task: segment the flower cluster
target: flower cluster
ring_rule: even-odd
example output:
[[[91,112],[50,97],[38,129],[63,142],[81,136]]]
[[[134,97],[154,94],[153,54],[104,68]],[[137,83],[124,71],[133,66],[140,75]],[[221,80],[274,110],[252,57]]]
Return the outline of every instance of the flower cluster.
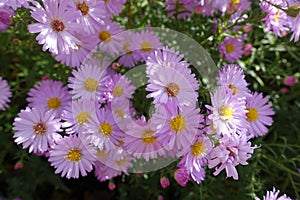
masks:
[[[215,176],[225,169],[228,176],[238,180],[237,164],[245,165],[257,146],[251,144],[251,139],[264,135],[268,132],[267,126],[271,126],[274,112],[266,97],[259,93],[249,91],[243,70],[237,65],[232,64],[221,67],[217,78],[218,88],[211,95],[211,104],[202,109],[198,104],[200,85],[190,64],[181,53],[170,48],[168,44],[164,44],[151,28],[140,31],[126,31],[118,24],[112,21],[112,17],[121,13],[125,0],[73,0],[69,1],[59,0],[48,0],[41,3],[32,0],[28,6],[32,16],[37,22],[28,26],[29,32],[38,34],[36,38],[39,44],[43,45],[43,51],[49,50],[56,60],[73,68],[66,86],[60,81],[46,79],[41,81],[29,90],[27,101],[29,105],[15,118],[13,128],[16,132],[13,137],[16,143],[20,144],[30,152],[47,157],[49,162],[62,177],[75,178],[86,175],[94,169],[95,175],[99,181],[106,181],[122,174],[128,174],[136,163],[160,159],[179,159],[174,178],[183,187],[190,181],[201,183],[205,178],[207,168],[215,168]],[[180,11],[178,18],[188,18],[195,9],[199,13],[210,16],[219,11],[231,16],[230,20],[232,24],[242,16],[242,12],[249,9],[250,1],[200,1],[186,0],[176,1],[166,0],[170,18]],[[132,100],[137,87],[132,80],[124,74],[122,70],[118,71],[118,67],[137,68],[140,61],[146,64],[145,75],[147,79],[144,84],[148,99],[153,100],[155,111],[149,116],[138,116],[132,104]],[[227,36],[224,43],[219,44],[219,50],[226,60],[234,62],[241,58],[244,37],[236,38]],[[3,100],[5,107],[10,95],[8,91]],[[167,188],[168,181],[164,178],[162,185]]]

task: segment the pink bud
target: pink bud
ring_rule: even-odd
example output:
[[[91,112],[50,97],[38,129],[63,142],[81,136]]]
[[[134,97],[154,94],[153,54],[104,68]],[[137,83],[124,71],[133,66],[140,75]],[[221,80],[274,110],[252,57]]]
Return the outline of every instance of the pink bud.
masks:
[[[140,178],[141,177],[143,176],[143,172],[142,171],[138,171],[136,174],[136,176]]]
[[[112,65],[112,68],[115,70],[119,68],[120,66],[120,64],[116,62],[115,61]]]
[[[244,26],[243,27],[243,31],[247,33],[251,31],[251,26],[250,25],[246,25]]]
[[[108,185],[109,190],[112,191],[116,188],[116,185],[112,182],[111,181]]]
[[[14,170],[20,169],[24,167],[23,163],[19,162],[17,162],[14,166]]]
[[[170,185],[170,182],[168,178],[166,177],[162,177],[160,180],[161,185],[163,189],[164,189]]]
[[[164,199],[162,195],[159,195],[157,199],[158,200],[164,200]]]
[[[244,55],[248,56],[252,54],[252,44],[250,43],[246,44],[245,43],[244,50]]]
[[[294,86],[296,83],[296,78],[293,76],[287,76],[284,80],[284,84],[288,86]]]
[[[199,6],[196,6],[194,11],[195,11],[196,14],[201,14],[202,10],[202,6],[201,5],[197,5]]]
[[[12,43],[16,45],[20,44],[19,43],[19,39],[17,38],[13,38]]]
[[[289,91],[289,89],[285,87],[283,88],[281,88],[281,92],[284,94],[288,93]]]
[[[41,80],[50,80],[50,77],[48,76],[43,76],[42,75]]]
[[[189,175],[187,170],[182,168],[180,168],[176,170],[174,174],[174,177],[178,184],[182,186],[183,187],[185,187],[189,179]]]

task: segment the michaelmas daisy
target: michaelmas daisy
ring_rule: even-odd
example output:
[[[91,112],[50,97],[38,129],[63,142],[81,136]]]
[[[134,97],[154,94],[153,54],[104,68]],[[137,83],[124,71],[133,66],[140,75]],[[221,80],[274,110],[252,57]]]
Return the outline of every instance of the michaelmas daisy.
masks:
[[[60,127],[61,127],[60,119],[54,118],[56,117],[55,113],[51,110],[47,111],[42,107],[35,108],[26,108],[26,110],[21,110],[17,118],[15,118],[13,125],[13,130],[17,131],[13,136],[17,144],[22,144],[24,148],[29,148],[29,152],[40,153],[47,151],[50,147],[54,145],[57,140],[62,136],[56,132],[61,131]]]
[[[263,97],[262,93],[259,93],[255,92],[252,97],[248,97],[246,100],[246,109],[248,110],[247,117],[247,121],[248,121],[250,125],[249,132],[252,137],[256,137],[264,135],[268,132],[268,128],[265,126],[271,126],[273,122],[272,118],[270,116],[275,114],[274,110],[272,109],[272,105],[267,103],[269,99],[267,97]]]
[[[50,154],[48,159],[51,164],[51,166],[55,167],[55,174],[61,173],[61,176],[69,179],[72,178],[79,178],[79,175],[86,176],[88,171],[89,173],[93,169],[93,165],[96,160],[96,154],[97,152],[94,146],[86,143],[83,139],[78,137],[74,135],[70,135],[72,136],[65,137],[59,140],[55,146],[49,151]]]

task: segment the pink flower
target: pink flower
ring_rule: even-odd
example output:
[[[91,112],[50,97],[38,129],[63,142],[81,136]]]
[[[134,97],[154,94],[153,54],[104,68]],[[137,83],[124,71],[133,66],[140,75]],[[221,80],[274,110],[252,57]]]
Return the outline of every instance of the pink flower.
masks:
[[[31,15],[38,23],[28,25],[29,33],[39,33],[36,38],[39,43],[43,45],[43,51],[49,50],[51,53],[56,54],[62,53],[69,54],[73,49],[78,49],[78,45],[81,45],[81,41],[72,34],[77,31],[82,27],[78,24],[73,21],[79,17],[80,17],[80,11],[73,11],[68,8],[68,1],[58,0],[43,1],[44,8],[38,2],[34,2],[35,7],[31,7]]]
[[[251,142],[247,141],[248,140],[242,132],[239,136],[235,134],[230,136],[228,135],[224,135],[222,139],[220,140],[220,144],[212,150],[211,154],[211,159],[208,160],[208,166],[209,168],[213,168],[216,167],[216,170],[213,174],[216,176],[223,170],[225,169],[226,171],[227,177],[233,177],[234,180],[238,180],[238,173],[236,169],[236,166],[240,164],[245,165],[249,164],[245,161],[250,158],[253,151],[258,146],[251,147]]]
[[[246,44],[245,43],[244,50],[244,55],[247,56],[251,55],[252,53],[252,44],[250,43]]]
[[[116,188],[116,187],[115,183],[111,182],[108,184],[108,187],[111,192],[112,191]]]
[[[296,84],[296,80],[295,76],[287,76],[284,80],[284,84],[288,86],[294,86]]]
[[[234,38],[230,37],[226,37],[224,43],[219,44],[219,46],[218,47],[220,52],[224,57],[227,61],[232,63],[235,62],[242,57],[243,51],[242,49],[243,45],[243,41],[242,41],[239,39]]]
[[[21,162],[17,162],[14,166],[14,170],[20,169],[24,167],[24,164]]]
[[[166,177],[162,177],[160,180],[161,185],[163,189],[164,189],[170,185],[170,182],[168,178]]]
[[[174,174],[174,177],[177,182],[180,186],[185,187],[189,179],[189,175],[187,170],[183,168],[180,168],[176,170]]]

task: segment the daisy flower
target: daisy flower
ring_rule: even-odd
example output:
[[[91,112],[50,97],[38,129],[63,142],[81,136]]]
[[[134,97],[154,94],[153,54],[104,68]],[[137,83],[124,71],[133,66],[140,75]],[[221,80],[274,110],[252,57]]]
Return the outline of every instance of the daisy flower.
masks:
[[[28,25],[29,33],[39,33],[36,38],[39,44],[43,44],[43,51],[49,50],[51,53],[56,54],[63,53],[68,54],[74,49],[78,49],[78,44],[81,45],[81,41],[72,34],[80,29],[80,24],[73,21],[79,17],[80,17],[80,11],[75,11],[68,9],[68,1],[60,0],[47,0],[49,1],[43,1],[44,8],[38,2],[34,1],[35,7],[31,7],[31,15],[38,23]]]
[[[124,5],[126,2],[126,0],[104,0],[106,10],[109,15],[110,13],[110,17],[112,17],[114,15],[119,15],[119,14],[123,9]]]
[[[226,9],[227,14],[231,15],[231,23],[234,23],[241,18],[242,14],[247,10],[249,11],[251,8],[251,2],[248,0],[230,0],[229,7],[228,5],[227,11]]]
[[[122,65],[125,67],[133,67],[137,64],[138,60],[135,59],[133,55],[133,51],[131,50],[132,44],[132,42],[135,38],[135,33],[129,32],[130,31],[126,31],[122,32],[122,34],[123,39],[122,42],[122,48],[123,46],[121,53],[122,54],[118,61],[120,65]]]
[[[0,92],[1,90],[0,97],[0,110],[4,110],[3,111],[8,107],[8,103],[10,102],[10,98],[12,95],[11,90],[10,92],[10,88],[6,80],[4,80],[1,76],[0,78]]]
[[[157,105],[156,110],[152,118],[153,122],[157,127],[157,132],[153,136],[157,138],[157,140],[161,142],[162,145],[170,150],[182,150],[189,147],[194,140],[196,135],[199,124],[199,115],[198,117],[199,109],[192,107],[183,107],[180,111],[175,104],[171,104]]]
[[[73,99],[84,99],[95,100],[99,100],[101,96],[99,92],[100,87],[108,77],[105,70],[100,68],[95,65],[85,64],[83,65],[77,69],[73,69],[72,74],[75,77],[69,77],[68,82],[69,82],[68,87],[72,89],[70,92],[73,96]]]
[[[123,34],[122,34],[124,30],[116,23],[108,19],[107,19],[103,21],[105,22],[104,23],[98,24],[96,27],[96,33],[92,35],[90,39],[98,42],[99,43],[99,51],[103,52],[108,53],[112,56],[116,56],[117,55],[121,52],[122,48]]]
[[[243,41],[242,41],[239,39],[234,38],[230,37],[226,37],[224,43],[220,44],[219,45],[218,47],[220,52],[228,62],[235,62],[242,57],[243,53]]]
[[[79,10],[81,14],[76,20],[76,22],[82,26],[80,30],[82,30],[89,35],[93,33],[95,33],[96,29],[95,28],[99,23],[103,23],[103,20],[106,18],[107,12],[105,8],[105,4],[103,1],[87,0],[73,0],[69,2],[70,10]]]
[[[29,97],[26,99],[29,104],[30,108],[31,107],[41,106],[48,110],[54,110],[54,113],[55,111],[57,117],[61,117],[60,116],[62,112],[71,101],[71,96],[68,91],[68,87],[62,85],[64,84],[60,81],[46,80],[42,80],[42,81],[34,86],[34,88],[31,88],[28,94]]]
[[[133,122],[128,125],[128,130],[125,134],[125,136],[123,140],[124,142],[123,148],[135,157],[139,158],[143,157],[146,161],[149,161],[149,159],[155,159],[159,157],[157,156],[163,156],[165,155],[165,151],[160,141],[157,140],[157,137],[154,136],[156,131],[156,125],[152,122],[151,118],[147,123],[144,117],[143,117],[136,122]]]
[[[112,100],[116,101],[124,99],[124,98],[131,99],[134,92],[136,88],[132,85],[130,80],[125,76],[120,74],[116,74],[110,79],[108,79],[100,89],[101,93],[108,102],[112,101]]]
[[[267,191],[267,193],[264,197],[263,195],[263,200],[293,200],[285,194],[282,194],[284,195],[278,197],[280,190],[276,190],[274,186],[272,191]],[[260,200],[260,198],[256,197],[255,196],[255,200]]]
[[[220,69],[219,74],[219,76],[217,78],[217,82],[219,86],[226,87],[230,88],[232,90],[232,94],[240,97],[244,97],[251,96],[250,93],[249,89],[247,88],[248,84],[245,79],[245,76],[243,71],[238,64],[230,64],[225,66],[224,66]]]
[[[180,106],[184,105],[188,106],[192,106],[196,105],[198,95],[194,88],[195,77],[190,74],[182,74],[175,69],[167,67],[161,67],[154,75],[150,76],[148,81],[149,83],[146,88],[147,91],[152,92],[146,96],[149,98],[154,97],[154,104],[164,104],[169,102],[173,102]]]
[[[113,101],[108,103],[107,106],[111,111],[114,119],[121,130],[124,132],[128,131],[128,124],[133,122],[133,119],[136,113],[136,112],[131,101],[128,99],[122,99],[122,101]]]
[[[254,150],[258,146],[251,147],[251,141],[250,143],[244,134],[238,135],[235,134],[230,136],[225,134],[220,140],[220,144],[212,150],[210,154],[210,158],[208,161],[208,168],[212,168],[216,167],[216,171],[212,175],[217,176],[222,170],[226,170],[227,177],[233,177],[234,180],[238,180],[238,173],[235,167],[240,164],[243,165],[248,165],[247,161],[252,155]]]
[[[66,133],[71,134],[76,133],[80,133],[80,134],[84,131],[86,131],[86,127],[90,124],[92,118],[94,118],[96,114],[96,110],[98,109],[99,105],[98,103],[92,100],[82,99],[84,100],[73,100],[66,108],[63,112],[61,118],[66,121],[62,123],[62,127],[66,129]]]
[[[193,180],[197,182],[198,184],[202,182],[204,180],[205,176],[205,172],[203,168],[203,167],[207,165],[207,161],[206,158],[209,154],[212,149],[213,148],[212,143],[209,138],[203,135],[199,137],[195,138],[194,142],[190,147],[190,148],[185,149],[185,151],[179,153],[178,156],[183,156],[180,162],[179,161],[179,166],[186,168],[188,172],[191,176]]]
[[[151,31],[146,31],[144,30],[139,33],[137,33],[135,34],[135,38],[132,42],[132,45],[131,50],[133,51],[133,55],[137,61],[138,60],[145,61],[148,55],[149,56],[155,49],[159,49],[162,48],[162,45],[158,36],[157,36]]]
[[[213,16],[216,12],[221,11],[223,13],[225,12],[228,6],[229,1],[219,0],[208,0],[204,1],[201,1],[199,6],[200,8],[200,13],[205,16]]]
[[[174,176],[174,178],[179,185],[183,187],[185,187],[189,180],[189,175],[188,171],[184,168],[179,168],[175,171]]]
[[[3,31],[1,32],[5,32],[9,26],[12,22],[12,16],[16,14],[14,12],[10,7],[6,6],[0,6],[0,29]]]
[[[106,149],[104,150],[109,151],[115,148],[115,146],[120,145],[121,141],[123,137],[123,133],[114,120],[112,112],[108,107],[103,108],[99,109],[96,112],[96,116],[92,117],[89,124],[86,127],[86,134],[85,134],[87,138],[92,144],[96,146],[101,150]]]
[[[76,34],[76,37],[81,41],[81,45],[78,44],[78,48],[77,50],[73,50],[68,54],[61,53],[56,55],[55,54],[55,59],[63,64],[65,64],[70,67],[79,67],[83,62],[91,51],[93,49],[97,46],[97,42],[93,40],[91,40],[87,37],[79,34]]]
[[[264,1],[259,4],[261,8],[265,13],[266,11],[266,16],[261,20],[265,22],[266,29],[265,32],[268,32],[273,31],[276,36],[281,37],[282,37],[282,32],[287,31],[289,30],[288,25],[289,27],[289,23],[287,13],[282,10],[273,6],[274,5],[284,8],[286,7],[286,2],[284,1],[270,0],[268,2]],[[273,4],[272,6],[271,3]]]
[[[248,110],[247,117],[247,121],[248,121],[250,125],[249,130],[250,135],[254,137],[262,136],[266,134],[268,132],[268,128],[265,126],[271,126],[273,122],[272,118],[270,116],[275,114],[274,110],[272,109],[272,105],[266,103],[270,100],[266,97],[263,97],[262,93],[259,93],[255,92],[252,96],[247,98],[246,101],[246,109]]]
[[[79,178],[79,175],[86,176],[88,172],[92,171],[94,162],[96,161],[96,150],[93,146],[86,143],[83,139],[78,137],[74,135],[70,135],[59,140],[55,146],[49,151],[50,154],[48,159],[52,166],[56,169],[55,172],[56,174],[61,173],[61,176],[69,179],[72,178]]]
[[[13,130],[17,131],[13,136],[17,144],[22,144],[23,148],[29,148],[29,153],[33,152],[36,153],[42,153],[46,152],[49,148],[53,146],[57,140],[62,136],[56,132],[61,131],[60,127],[61,127],[60,119],[57,119],[55,114],[52,110],[46,111],[43,107],[29,108],[28,107],[24,110],[21,110],[17,117],[15,119],[13,125]]]
[[[154,50],[154,52],[149,55],[146,61],[147,68],[146,73],[149,77],[149,75],[153,75],[155,73],[162,67],[170,67],[175,68],[173,67],[184,68],[188,68],[189,64],[188,62],[183,60],[184,58],[184,56],[178,52],[175,51],[167,47],[163,47],[162,49],[158,49]]]
[[[247,111],[246,110],[245,101],[239,99],[232,95],[228,92],[228,88],[220,87],[212,94],[211,93],[211,98],[212,106],[207,105],[206,107],[212,112],[208,117],[212,122],[214,127],[219,135],[231,134],[235,134],[236,129],[243,130],[248,128],[249,124],[246,119],[246,115]]]

